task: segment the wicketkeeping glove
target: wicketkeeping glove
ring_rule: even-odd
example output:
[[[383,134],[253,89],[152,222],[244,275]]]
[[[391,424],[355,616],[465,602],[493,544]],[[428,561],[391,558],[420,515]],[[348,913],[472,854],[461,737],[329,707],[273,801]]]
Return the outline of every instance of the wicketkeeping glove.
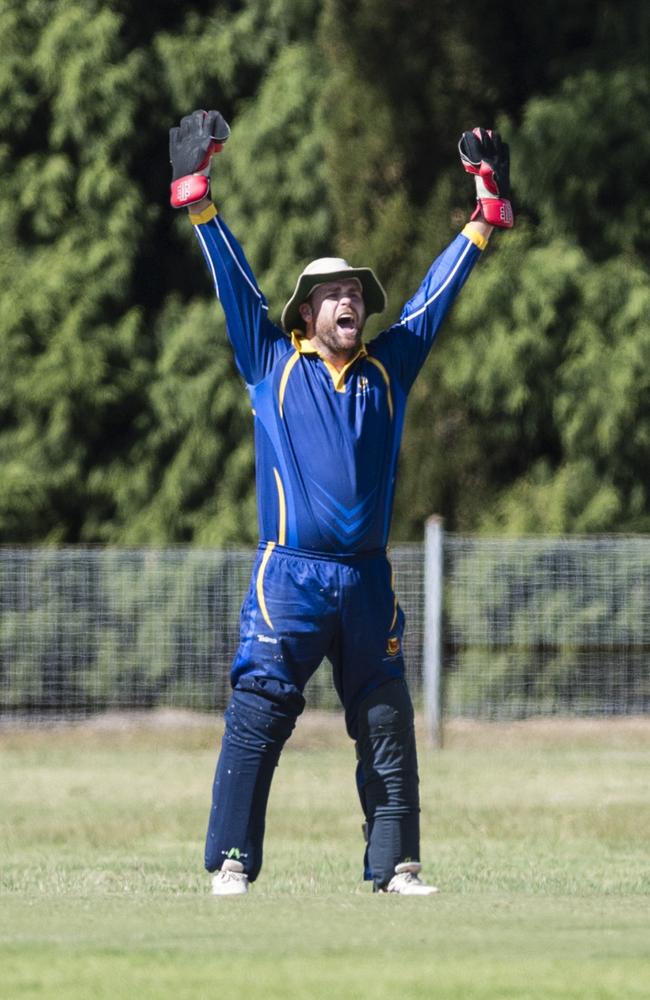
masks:
[[[510,198],[509,171],[509,147],[495,131],[476,128],[463,133],[458,146],[463,167],[469,173],[475,175],[477,206],[471,218],[475,219],[481,216],[489,224],[504,228],[512,228],[514,219]]]
[[[186,207],[205,198],[209,191],[210,160],[213,154],[220,152],[230,133],[229,127],[220,112],[197,110],[182,119],[179,127],[170,128],[169,139],[169,153],[172,166],[171,205],[175,208]]]

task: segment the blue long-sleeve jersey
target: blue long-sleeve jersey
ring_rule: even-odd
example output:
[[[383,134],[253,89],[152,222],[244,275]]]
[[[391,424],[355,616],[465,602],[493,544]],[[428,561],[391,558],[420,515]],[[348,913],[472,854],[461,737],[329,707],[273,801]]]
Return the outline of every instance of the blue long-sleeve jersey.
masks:
[[[366,345],[339,372],[296,330],[290,338],[268,318],[268,306],[239,244],[213,207],[191,218],[225,312],[228,334],[239,370],[249,389],[255,421],[257,496],[260,541],[315,552],[350,555],[384,548],[387,543],[393,504],[396,468],[408,393],[424,361],[444,317],[486,243],[468,226],[433,263],[414,297],[404,306],[399,321]]]

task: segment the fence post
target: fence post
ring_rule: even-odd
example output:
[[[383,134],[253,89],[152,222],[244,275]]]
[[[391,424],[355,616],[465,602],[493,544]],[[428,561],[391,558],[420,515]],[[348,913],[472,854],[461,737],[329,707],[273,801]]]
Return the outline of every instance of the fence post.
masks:
[[[442,709],[442,627],[444,520],[440,517],[435,515],[428,518],[425,528],[424,629],[423,670],[423,686],[426,718],[433,745],[439,749],[443,746]]]

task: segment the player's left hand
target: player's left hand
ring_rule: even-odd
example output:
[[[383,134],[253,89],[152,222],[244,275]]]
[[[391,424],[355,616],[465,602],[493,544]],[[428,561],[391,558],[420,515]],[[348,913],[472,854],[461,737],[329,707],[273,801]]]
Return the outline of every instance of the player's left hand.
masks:
[[[503,228],[510,228],[515,224],[510,198],[509,169],[509,146],[502,141],[498,132],[481,128],[475,128],[462,134],[458,147],[464,169],[475,176],[477,203],[472,219],[482,218],[486,223]]]
[[[169,154],[172,167],[171,204],[174,208],[185,207],[200,201],[207,196],[209,189],[209,174],[211,157],[216,153],[221,151],[230,134],[230,129],[222,115],[217,111],[209,111],[197,110],[182,119],[179,126],[169,130]]]

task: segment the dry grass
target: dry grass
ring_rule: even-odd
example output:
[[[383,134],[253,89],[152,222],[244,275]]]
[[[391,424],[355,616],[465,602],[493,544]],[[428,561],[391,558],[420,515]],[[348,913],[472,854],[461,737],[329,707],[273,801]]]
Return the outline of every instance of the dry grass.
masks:
[[[0,843],[4,863],[0,872],[0,997],[132,1000],[209,1000],[276,1000],[391,1000],[396,996],[441,1000],[638,1000],[647,997],[650,872],[648,861],[650,721],[646,719],[591,720],[538,720],[518,724],[449,722],[442,754],[427,748],[423,719],[419,716],[423,849],[427,873],[444,889],[432,902],[373,896],[361,879],[360,811],[354,786],[354,753],[340,714],[309,712],[302,718],[284,756],[271,795],[265,868],[249,897],[231,906],[214,905],[201,864],[202,840],[221,721],[215,718],[175,712],[99,717],[70,727],[7,728],[0,732],[3,779]]]
[[[493,722],[468,719],[450,719],[444,725],[444,748],[458,750],[537,748],[588,747],[610,749],[636,747],[643,750],[650,747],[650,716],[609,717],[605,718],[556,716],[535,718],[516,722]],[[221,736],[223,725],[221,716],[176,709],[160,709],[146,712],[108,712],[77,722],[40,722],[36,724],[14,723],[9,720],[0,721],[0,749],[47,743],[53,731],[59,740],[82,743],[92,741],[94,736],[131,740],[175,742],[177,738],[196,747],[212,747]],[[300,718],[286,749],[290,751],[337,749],[349,744],[342,712],[308,709]],[[424,716],[418,712],[415,721],[419,744],[423,750],[431,746]]]

